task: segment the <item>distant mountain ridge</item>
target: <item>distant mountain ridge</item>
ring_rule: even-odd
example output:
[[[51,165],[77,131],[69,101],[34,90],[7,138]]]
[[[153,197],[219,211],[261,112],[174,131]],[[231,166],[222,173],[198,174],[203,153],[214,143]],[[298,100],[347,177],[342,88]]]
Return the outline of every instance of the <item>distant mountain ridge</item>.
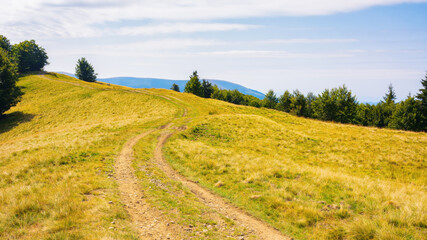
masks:
[[[113,84],[135,88],[157,88],[170,89],[173,83],[177,84],[182,92],[183,91],[188,80],[175,80],[155,78],[148,78],[126,77],[114,77],[112,78],[102,78],[96,79],[99,81]],[[248,88],[244,87],[244,86],[227,81],[222,80],[218,80],[206,79],[213,84],[218,86],[220,89],[235,90],[235,89],[244,94],[251,95],[256,97],[260,99],[263,99],[265,95],[258,91]],[[74,77],[77,77],[73,74],[62,72],[57,72],[59,73]]]

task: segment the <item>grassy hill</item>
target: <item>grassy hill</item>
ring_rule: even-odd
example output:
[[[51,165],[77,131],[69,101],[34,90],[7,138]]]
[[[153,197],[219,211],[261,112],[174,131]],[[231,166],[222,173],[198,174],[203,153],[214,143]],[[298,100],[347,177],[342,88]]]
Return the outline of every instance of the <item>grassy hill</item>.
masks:
[[[87,83],[60,74],[28,75],[19,80],[25,94],[21,102],[0,120],[0,238],[11,239],[136,239],[137,235],[124,206],[120,202],[113,166],[115,158],[129,138],[172,121],[175,126],[187,126],[186,130],[178,132],[167,142],[164,152],[169,163],[183,175],[223,197],[236,206],[267,222],[284,233],[297,239],[425,239],[427,224],[426,164],[427,156],[427,134],[343,125],[300,118],[276,111],[234,105],[211,99],[201,99],[193,95],[158,89],[138,90],[101,83]],[[204,229],[206,225],[220,224],[221,219],[214,219],[207,213],[211,211],[178,182],[168,179],[151,160],[158,136],[162,133],[159,129],[136,145],[134,167],[148,202],[182,226],[194,225],[195,231],[182,233],[182,238],[221,239],[238,235],[246,229],[235,226],[226,231],[218,227]],[[188,112],[188,118],[181,118],[185,108]]]

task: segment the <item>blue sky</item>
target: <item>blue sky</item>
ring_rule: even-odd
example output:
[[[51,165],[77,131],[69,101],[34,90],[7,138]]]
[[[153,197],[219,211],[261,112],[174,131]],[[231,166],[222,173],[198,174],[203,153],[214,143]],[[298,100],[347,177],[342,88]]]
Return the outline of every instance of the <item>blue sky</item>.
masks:
[[[11,1],[0,0],[0,33],[6,36],[14,43],[33,38],[48,51],[50,64],[46,70],[73,72],[77,59],[84,56],[92,63],[100,77],[124,76],[187,79],[193,70],[198,70],[201,78],[228,80],[264,92],[273,89],[279,94],[286,90],[298,89],[305,93],[310,92],[317,94],[325,89],[345,85],[353,91],[361,102],[375,102],[380,100],[390,83],[395,87],[398,98],[403,99],[410,93],[415,94],[421,86],[420,81],[427,69],[427,0],[350,0],[346,1],[330,0],[302,0],[298,1],[278,0],[257,1],[253,0],[149,0],[141,1],[131,0],[117,1],[25,0]]]

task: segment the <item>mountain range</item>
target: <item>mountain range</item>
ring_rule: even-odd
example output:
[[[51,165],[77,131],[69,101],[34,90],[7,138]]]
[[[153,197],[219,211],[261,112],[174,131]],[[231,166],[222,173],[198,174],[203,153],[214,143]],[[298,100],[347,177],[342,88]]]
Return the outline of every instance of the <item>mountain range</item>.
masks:
[[[96,79],[99,81],[113,84],[135,88],[155,88],[170,89],[173,83],[177,84],[182,92],[183,91],[188,80],[177,80],[154,78],[148,78],[126,77],[114,77],[112,78],[102,78]],[[227,81],[221,80],[205,79],[214,85],[217,85],[219,89],[235,90],[235,89],[244,94],[251,95],[256,97],[260,99],[263,99],[265,95],[258,91]],[[76,77],[75,75],[70,73],[64,72],[59,72],[59,73],[74,77]]]

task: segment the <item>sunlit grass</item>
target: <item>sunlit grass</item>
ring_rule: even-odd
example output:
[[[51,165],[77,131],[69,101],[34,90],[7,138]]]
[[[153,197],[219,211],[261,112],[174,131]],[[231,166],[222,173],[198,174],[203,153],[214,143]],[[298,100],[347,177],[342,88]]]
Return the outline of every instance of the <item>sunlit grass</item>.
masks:
[[[128,139],[145,131],[165,124],[182,114],[184,107],[188,109],[188,118],[174,119],[174,126],[188,125],[188,129],[172,137],[165,150],[169,162],[184,175],[224,197],[237,206],[264,220],[285,233],[297,239],[425,239],[427,228],[426,160],[427,156],[427,134],[343,125],[300,118],[276,111],[234,105],[210,99],[201,99],[193,95],[158,89],[141,91],[150,94],[138,93],[128,88],[100,83],[85,83],[69,77],[53,74],[46,79],[40,76],[22,77],[19,83],[25,93],[21,102],[7,113],[6,117],[0,120],[0,239],[136,239],[136,234],[131,230],[129,217],[120,202],[113,174],[114,159]],[[189,233],[189,237],[217,239],[225,238],[229,232],[218,231],[214,226],[227,219],[215,219],[210,209],[199,202],[194,195],[180,184],[167,178],[156,166],[152,156],[158,131],[139,142],[135,148],[137,158],[134,165],[148,201],[181,225],[195,225],[194,233]],[[203,232],[207,224],[213,228]],[[237,226],[233,226],[234,231],[241,231]],[[170,101],[159,96],[169,97]]]
[[[426,184],[427,134],[367,128],[323,122],[295,117],[281,112],[230,105],[221,102],[196,98],[182,93],[180,97],[197,109],[199,116],[195,117],[187,130],[172,139],[167,145],[166,153],[171,164],[186,176],[209,188],[286,233],[299,239],[425,239],[427,228],[427,203]]]
[[[135,151],[136,159],[134,163],[135,169],[146,198],[152,206],[156,206],[161,211],[169,217],[174,224],[180,224],[185,230],[182,236],[174,236],[174,239],[238,239],[237,237],[244,234],[246,239],[256,239],[243,227],[238,225],[231,219],[217,213],[205,205],[188,189],[180,182],[170,179],[158,166],[153,154],[160,130],[140,140],[135,147]]]
[[[113,161],[125,141],[145,129],[161,125],[172,119],[179,111],[173,104],[155,97],[139,93],[128,92],[123,88],[96,83],[89,84],[61,75],[47,75],[47,77],[58,81],[49,80],[39,76],[29,76],[22,78],[19,82],[25,93],[21,102],[9,111],[0,123],[0,239],[136,239],[136,234],[129,228],[129,219],[119,200],[116,183],[113,177]],[[72,85],[72,82],[84,86]]]

